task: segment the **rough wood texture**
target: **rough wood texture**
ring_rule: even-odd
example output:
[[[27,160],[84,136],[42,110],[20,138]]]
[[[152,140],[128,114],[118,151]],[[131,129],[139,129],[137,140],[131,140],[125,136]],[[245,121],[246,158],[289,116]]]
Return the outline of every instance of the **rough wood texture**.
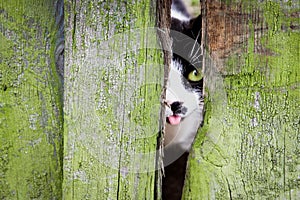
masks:
[[[162,89],[163,75],[162,54],[157,48],[158,42],[155,29],[146,29],[155,25],[155,6],[152,1],[147,0],[133,1],[82,1],[65,1],[66,30],[65,73],[65,121],[64,194],[64,199],[154,199],[155,160],[157,136],[159,125],[160,94]]]
[[[157,149],[158,149],[156,157],[156,163],[155,186],[156,186],[154,199],[161,199],[162,187],[163,165],[163,140],[165,121],[165,108],[164,104],[162,100],[166,98],[166,87],[168,79],[169,68],[170,66],[172,53],[171,50],[171,40],[170,36],[171,16],[170,12],[171,10],[171,0],[157,0],[156,17],[156,25],[158,28],[157,34],[159,38],[161,47],[163,51],[164,59],[164,73],[163,86],[160,98],[161,105],[160,114],[160,124],[159,129],[160,131],[157,140]]]
[[[300,128],[299,121],[300,111],[299,46],[300,42],[299,21],[299,1],[218,1],[210,0],[201,5],[206,8],[206,46],[208,51],[206,62],[206,87],[208,96],[206,102],[206,119],[205,124],[196,141],[193,148],[193,153],[189,161],[189,171],[186,182],[184,199],[300,199],[299,170],[299,148]]]
[[[55,66],[54,50],[56,45],[56,37],[57,29],[55,23],[55,7],[57,1],[42,0],[38,1],[34,0],[2,0],[0,3],[0,199],[61,199],[62,191],[62,129],[63,125],[62,108],[62,98],[60,81]]]

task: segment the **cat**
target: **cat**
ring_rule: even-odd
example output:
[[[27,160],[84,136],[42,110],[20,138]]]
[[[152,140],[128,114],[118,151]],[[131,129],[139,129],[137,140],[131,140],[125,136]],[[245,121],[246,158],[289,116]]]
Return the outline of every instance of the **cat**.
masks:
[[[204,111],[203,85],[202,66],[202,58],[200,49],[202,20],[201,14],[195,18],[191,18],[183,4],[180,0],[173,0],[171,8],[171,23],[172,53],[172,57],[167,86],[165,103],[166,109],[166,118],[164,140],[164,175],[162,179],[162,199],[166,200],[171,199],[181,199],[185,176],[186,166],[188,155],[198,130],[203,121]]]

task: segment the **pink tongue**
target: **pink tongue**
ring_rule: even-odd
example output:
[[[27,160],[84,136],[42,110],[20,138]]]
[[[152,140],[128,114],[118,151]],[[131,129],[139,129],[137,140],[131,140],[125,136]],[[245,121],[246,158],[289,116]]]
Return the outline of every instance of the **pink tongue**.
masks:
[[[171,115],[173,116],[169,116],[168,119],[171,125],[178,125],[180,123],[181,119],[181,117],[177,115]]]

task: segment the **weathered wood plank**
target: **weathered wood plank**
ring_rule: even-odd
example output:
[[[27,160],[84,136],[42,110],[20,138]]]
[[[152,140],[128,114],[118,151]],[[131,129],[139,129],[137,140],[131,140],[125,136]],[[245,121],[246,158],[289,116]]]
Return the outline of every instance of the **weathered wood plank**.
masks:
[[[190,159],[184,199],[299,199],[300,195],[299,184],[299,129],[300,104],[299,49],[300,40],[299,23],[299,1],[204,1],[202,8],[206,10],[206,46],[208,50],[206,62],[206,77],[207,97],[206,106],[207,110],[205,124],[195,143],[193,154]]]
[[[65,76],[65,120],[64,195],[64,199],[153,199],[154,193],[154,175],[157,137],[159,122],[160,97],[163,73],[162,58],[161,51],[156,49],[157,41],[155,29],[146,29],[155,25],[155,4],[149,0],[131,1],[83,1],[66,1],[66,42],[65,61],[66,65]]]
[[[61,188],[62,184],[62,138],[63,130],[62,103],[61,101],[62,97],[60,81],[55,65],[55,53],[57,30],[55,23],[55,6],[57,1],[42,0],[38,1],[34,0],[2,0],[0,3],[0,199],[61,199],[62,192]]]

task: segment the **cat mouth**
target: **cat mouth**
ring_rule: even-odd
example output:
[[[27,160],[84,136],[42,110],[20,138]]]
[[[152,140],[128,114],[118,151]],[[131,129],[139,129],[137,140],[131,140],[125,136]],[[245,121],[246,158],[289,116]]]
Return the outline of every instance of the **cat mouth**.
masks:
[[[166,122],[172,125],[177,125],[181,122],[182,118],[181,116],[177,115],[171,115],[166,118]]]

